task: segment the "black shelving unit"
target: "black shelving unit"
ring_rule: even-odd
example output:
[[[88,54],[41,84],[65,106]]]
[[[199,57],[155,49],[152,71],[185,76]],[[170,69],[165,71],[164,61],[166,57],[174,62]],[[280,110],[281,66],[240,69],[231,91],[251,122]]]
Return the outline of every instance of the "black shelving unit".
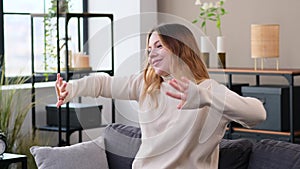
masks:
[[[296,102],[295,97],[295,86],[294,82],[295,78],[300,76],[300,69],[278,69],[280,70],[270,69],[256,70],[253,68],[237,68],[215,69],[211,68],[208,70],[210,74],[217,74],[226,75],[228,78],[228,87],[231,89],[233,85],[233,75],[246,75],[255,77],[255,86],[261,86],[260,77],[263,76],[267,76],[282,77],[286,79],[288,83],[288,87],[289,91],[288,93],[289,101],[289,105],[287,105],[289,108],[289,112],[280,112],[289,114],[289,131],[277,131],[257,129],[248,129],[240,127],[234,127],[230,126],[226,134],[226,138],[231,138],[237,135],[243,137],[248,136],[260,139],[265,138],[270,138],[288,141],[293,143],[300,138],[299,132],[296,128],[296,123],[298,119],[295,118],[297,113],[300,113],[300,112],[296,112],[295,107]]]
[[[114,75],[114,50],[113,43],[114,45],[113,28],[113,14],[91,13],[63,13],[56,16],[57,22],[57,72],[48,73],[48,76],[52,76],[56,77],[56,73],[60,73],[66,81],[77,78],[90,73],[105,72],[112,76]],[[74,71],[69,68],[69,53],[68,39],[64,37],[66,46],[65,66],[65,70],[62,72],[61,70],[59,44],[60,46],[59,37],[59,21],[62,17],[65,21],[65,37],[69,37],[68,26],[69,22],[71,18],[77,18],[78,32],[78,51],[81,51],[80,47],[82,43],[81,40],[81,33],[80,31],[81,27],[80,23],[80,19],[83,19],[83,23],[86,24],[88,23],[87,18],[108,18],[111,23],[111,70],[78,70]],[[66,145],[70,145],[70,135],[74,132],[78,131],[79,135],[78,141],[81,142],[82,140],[82,127],[70,127],[70,108],[69,103],[66,103],[66,120],[65,122],[66,126],[62,127],[62,109],[60,106],[57,110],[58,116],[58,126],[36,126],[36,110],[34,106],[32,109],[32,125],[34,130],[40,130],[58,132],[58,145],[61,146]],[[45,14],[31,14],[31,31],[32,49],[31,47],[32,53],[32,102],[35,102],[35,84],[37,78],[41,78],[42,74],[35,71],[35,67],[34,38],[34,29],[33,25],[35,17],[45,17]],[[112,98],[112,123],[116,122],[115,121],[115,114],[114,101]],[[83,36],[87,36],[87,31],[83,31]],[[65,142],[62,137],[62,133],[65,133]],[[83,29],[88,27],[86,25],[82,25]],[[82,38],[87,40],[87,37]]]

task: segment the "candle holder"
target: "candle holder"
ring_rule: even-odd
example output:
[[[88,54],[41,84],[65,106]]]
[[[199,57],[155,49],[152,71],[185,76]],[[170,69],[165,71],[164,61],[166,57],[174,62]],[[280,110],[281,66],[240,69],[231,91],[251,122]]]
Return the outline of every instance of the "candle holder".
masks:
[[[209,51],[210,40],[208,36],[201,36],[201,44],[200,48],[201,47],[200,49],[203,61],[205,64],[208,69],[210,65],[208,64],[210,64],[209,61],[210,52]]]

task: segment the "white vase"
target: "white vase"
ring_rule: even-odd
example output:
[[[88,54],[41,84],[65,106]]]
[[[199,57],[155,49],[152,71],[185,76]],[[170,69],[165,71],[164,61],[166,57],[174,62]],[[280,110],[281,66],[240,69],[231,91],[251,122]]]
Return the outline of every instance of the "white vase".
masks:
[[[210,40],[208,36],[201,36],[200,41],[201,39],[200,44],[200,51],[202,56],[201,56],[203,61],[206,65],[206,67],[209,67],[209,52]]]
[[[225,37],[221,36],[218,36],[217,39],[217,53],[219,58],[218,59],[218,68],[224,68],[222,69],[226,68],[226,54],[225,41]]]

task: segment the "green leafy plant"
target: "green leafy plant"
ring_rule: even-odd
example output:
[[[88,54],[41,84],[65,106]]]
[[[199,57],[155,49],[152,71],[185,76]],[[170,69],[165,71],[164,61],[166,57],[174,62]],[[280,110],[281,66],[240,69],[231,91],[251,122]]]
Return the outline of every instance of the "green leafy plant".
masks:
[[[56,64],[57,54],[57,22],[56,18],[57,14],[57,4],[58,2],[59,9],[59,13],[65,13],[69,11],[69,6],[70,0],[51,0],[51,4],[47,11],[47,12],[44,17],[44,70],[50,70],[54,68],[49,65],[54,65],[55,62]]]
[[[207,25],[207,21],[211,21],[216,22],[216,26],[219,32],[219,36],[222,36],[221,21],[221,17],[228,13],[223,6],[225,1],[226,0],[220,0],[215,3],[215,4],[211,2],[209,3],[206,2],[202,4],[200,0],[196,0],[195,5],[196,5],[200,6],[200,12],[196,19],[192,22],[195,23],[201,22],[201,27],[205,34],[206,35],[207,35],[207,31],[206,27]]]
[[[31,157],[29,150],[29,147],[37,143],[37,137],[33,136],[32,130],[28,131],[23,131],[22,128],[24,124],[25,119],[28,113],[34,105],[31,101],[31,99],[28,100],[28,95],[31,95],[30,89],[26,90],[27,89],[17,89],[15,85],[19,85],[23,83],[29,79],[23,77],[11,79],[5,78],[2,73],[0,81],[0,131],[6,134],[8,146],[6,152],[12,153],[25,154],[29,157],[28,164],[31,168],[36,168],[33,159],[30,159]],[[8,166],[1,166],[1,167],[5,168]]]

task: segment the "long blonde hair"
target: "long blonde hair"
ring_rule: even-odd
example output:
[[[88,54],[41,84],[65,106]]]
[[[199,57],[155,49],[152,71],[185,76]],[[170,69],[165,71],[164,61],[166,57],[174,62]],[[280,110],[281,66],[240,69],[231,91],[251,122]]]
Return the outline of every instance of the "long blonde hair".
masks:
[[[209,75],[205,65],[202,61],[200,51],[198,47],[197,43],[193,34],[188,28],[183,25],[179,24],[164,24],[156,27],[151,30],[147,35],[146,48],[148,48],[150,38],[153,32],[157,32],[162,44],[171,51],[174,56],[177,56],[178,60],[176,67],[176,69],[182,72],[187,70],[179,69],[187,66],[193,77],[189,80],[192,80],[198,84],[202,81],[209,78]],[[157,75],[151,65],[147,62],[145,66],[144,73],[144,87],[142,93],[142,101],[146,96],[148,94],[153,97],[154,92],[158,89],[160,89],[160,85],[163,80],[159,75]],[[173,65],[173,69],[175,69],[175,66]],[[148,58],[148,53],[146,55]]]

